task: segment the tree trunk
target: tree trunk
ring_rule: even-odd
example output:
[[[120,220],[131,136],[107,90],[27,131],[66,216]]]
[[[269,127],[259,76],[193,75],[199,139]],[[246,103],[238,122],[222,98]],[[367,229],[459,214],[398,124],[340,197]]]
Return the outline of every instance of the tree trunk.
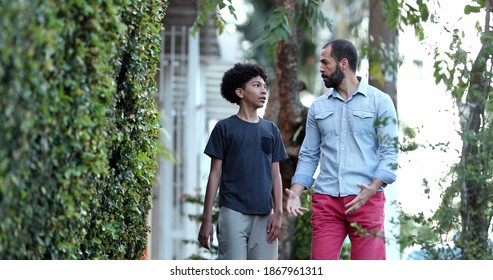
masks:
[[[397,28],[389,26],[385,23],[384,8],[381,0],[370,0],[370,7],[369,32],[370,41],[369,39],[369,58],[370,72],[369,83],[390,95],[397,110],[397,97],[396,76],[397,78],[398,56],[397,41],[398,35]],[[395,61],[384,61],[385,58],[378,56],[382,51],[387,52],[391,52]],[[391,69],[387,69],[388,65],[395,66]]]
[[[481,48],[471,68],[468,92],[465,105],[465,109],[461,115],[463,145],[461,159],[461,165],[463,169],[461,189],[461,198],[460,211],[462,222],[461,238],[462,258],[468,260],[490,259],[492,252],[488,245],[489,226],[493,215],[491,208],[490,198],[493,192],[491,181],[491,149],[492,125],[485,114],[486,110],[485,104],[489,104],[489,95],[491,91],[492,78],[488,70],[492,62],[492,43],[490,37],[484,36]],[[492,12],[492,0],[485,1],[485,32],[491,32],[490,21],[490,16]]]
[[[489,185],[488,181],[481,178],[488,178],[487,174],[490,172],[490,158],[484,156],[490,147],[488,147],[485,137],[489,129],[485,129],[483,121],[485,118],[485,107],[484,105],[487,100],[491,82],[481,74],[486,71],[488,56],[485,45],[483,45],[472,67],[469,91],[466,101],[467,110],[461,116],[464,121],[463,134],[473,134],[478,138],[463,137],[463,146],[461,160],[461,164],[464,170],[463,179],[461,187],[461,203],[460,210],[462,221],[462,232],[461,236],[462,258],[471,260],[488,258],[491,254],[488,244],[488,230],[491,219],[491,215],[489,207]]]
[[[297,64],[300,44],[296,30],[296,26],[292,26],[292,34],[288,41],[282,41],[277,45],[276,53],[275,70],[276,68],[275,83],[271,89],[265,117],[275,122],[279,127],[289,158],[280,163],[282,178],[283,188],[288,188],[291,184],[291,178],[294,174],[298,158],[298,153],[305,134],[301,135],[296,139],[293,137],[299,128],[305,125],[306,111],[299,100],[298,95],[298,81]],[[292,259],[293,246],[296,217],[289,216],[285,210],[283,216],[282,232],[279,238],[279,259],[284,260]],[[286,5],[286,1],[276,1],[276,6],[281,5]],[[283,209],[285,209],[286,202],[286,198],[283,194]],[[291,7],[295,7],[296,0],[290,0]]]

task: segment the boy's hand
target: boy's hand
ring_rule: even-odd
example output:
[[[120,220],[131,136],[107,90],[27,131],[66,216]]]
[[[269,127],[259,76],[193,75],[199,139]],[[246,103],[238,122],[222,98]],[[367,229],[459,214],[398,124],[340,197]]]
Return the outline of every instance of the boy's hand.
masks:
[[[198,237],[198,240],[202,247],[203,247],[208,250],[210,250],[210,244],[212,244],[213,240],[213,235],[214,237],[212,222],[204,221],[203,221],[201,225]]]
[[[281,232],[282,220],[282,212],[274,212],[269,219],[268,225],[267,232],[268,235],[267,240],[269,244],[273,242],[277,239]]]

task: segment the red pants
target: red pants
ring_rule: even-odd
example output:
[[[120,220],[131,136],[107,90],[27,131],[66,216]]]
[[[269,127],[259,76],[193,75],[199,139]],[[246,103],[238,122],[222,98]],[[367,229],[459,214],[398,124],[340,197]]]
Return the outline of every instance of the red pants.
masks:
[[[374,196],[369,199],[361,208],[346,216],[344,205],[348,203],[355,198],[355,196],[339,197],[333,197],[328,195],[318,194],[313,194],[311,205],[313,213],[310,220],[312,229],[311,259],[318,260],[335,260],[339,259],[343,243],[347,235],[349,235],[351,246],[350,258],[353,260],[386,260],[386,252],[384,236],[384,208],[386,199],[383,192],[377,192]]]

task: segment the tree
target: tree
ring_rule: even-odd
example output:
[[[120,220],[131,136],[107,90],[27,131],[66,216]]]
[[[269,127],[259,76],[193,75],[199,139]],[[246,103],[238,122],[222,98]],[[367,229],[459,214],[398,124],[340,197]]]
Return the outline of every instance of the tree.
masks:
[[[289,158],[280,164],[283,186],[290,186],[290,182],[296,167],[300,142],[293,137],[298,128],[304,125],[304,119],[306,115],[297,95],[298,89],[298,77],[297,68],[299,45],[298,27],[295,25],[288,26],[285,21],[285,25],[281,30],[290,35],[279,41],[275,49],[276,58],[275,61],[275,77],[276,83],[271,90],[267,109],[265,117],[275,122],[279,127]],[[295,224],[295,217],[290,217],[284,210],[283,217],[282,231],[279,240],[279,259],[291,259],[293,247],[293,240]],[[274,21],[271,25],[266,26],[272,30],[277,30],[276,24],[282,24],[282,18],[293,18],[299,8],[294,1],[276,1],[276,10],[274,10],[273,17],[279,19],[279,22]],[[286,196],[283,196],[283,205],[286,205]]]
[[[463,143],[461,158],[455,169],[457,175],[455,185],[450,188],[460,194],[460,202],[461,234],[457,244],[462,250],[462,259],[488,259],[492,257],[492,250],[488,240],[489,230],[493,213],[492,207],[493,187],[491,183],[493,167],[492,156],[493,127],[491,122],[492,102],[492,78],[493,30],[490,24],[490,18],[493,13],[493,1],[487,0],[464,6],[464,14],[478,14],[482,11],[485,15],[483,26],[477,21],[476,26],[481,44],[481,47],[475,58],[471,59],[470,54],[463,46],[464,33],[457,29],[449,31],[453,38],[448,51],[444,52],[446,59],[441,58],[438,48],[435,54],[435,77],[437,83],[443,82],[454,97],[460,109],[461,129],[460,133]]]
[[[451,169],[452,183],[442,194],[442,200],[437,210],[432,217],[427,219],[420,215],[412,217],[403,215],[403,219],[411,219],[426,228],[431,228],[438,240],[450,233],[454,236],[453,241],[457,247],[461,249],[460,255],[461,259],[491,259],[492,255],[491,243],[488,238],[493,213],[492,208],[493,187],[491,181],[493,174],[491,158],[492,152],[491,145],[493,129],[491,121],[492,101],[491,102],[493,73],[492,64],[493,42],[492,29],[490,22],[493,0],[481,0],[464,6],[464,16],[472,14],[479,15],[484,14],[484,23],[475,22],[475,27],[480,45],[479,51],[475,55],[464,46],[466,35],[462,27],[443,27],[450,36],[451,41],[447,50],[443,50],[438,47],[433,47],[434,75],[436,84],[444,84],[447,90],[452,96],[458,108],[461,126],[459,133],[462,140],[462,148],[460,152],[460,161]],[[409,15],[403,17],[405,25],[412,25],[416,27],[418,38],[423,40],[425,33],[420,24],[428,18],[429,12],[422,1],[417,0],[418,9],[408,6]],[[412,241],[421,245],[425,251],[433,253],[439,251],[434,245],[425,240],[418,240]],[[438,254],[429,254],[436,258],[449,258],[457,256],[446,256]],[[409,239],[404,234],[401,239]],[[453,249],[449,252],[455,253]]]
[[[375,86],[391,96],[395,106],[397,109],[397,91],[396,82],[397,70],[400,64],[399,61],[397,41],[398,33],[397,26],[391,24],[385,15],[386,8],[381,0],[371,0],[369,10],[369,41],[368,54],[370,70],[369,84]]]

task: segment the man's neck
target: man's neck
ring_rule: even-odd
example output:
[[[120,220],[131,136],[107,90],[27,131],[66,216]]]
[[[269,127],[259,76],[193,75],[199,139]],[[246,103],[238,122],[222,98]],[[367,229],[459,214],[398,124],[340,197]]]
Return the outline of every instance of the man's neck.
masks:
[[[359,81],[355,75],[351,75],[347,77],[342,81],[341,85],[337,88],[337,92],[343,97],[343,99],[347,101],[352,95],[358,86],[359,85]]]

